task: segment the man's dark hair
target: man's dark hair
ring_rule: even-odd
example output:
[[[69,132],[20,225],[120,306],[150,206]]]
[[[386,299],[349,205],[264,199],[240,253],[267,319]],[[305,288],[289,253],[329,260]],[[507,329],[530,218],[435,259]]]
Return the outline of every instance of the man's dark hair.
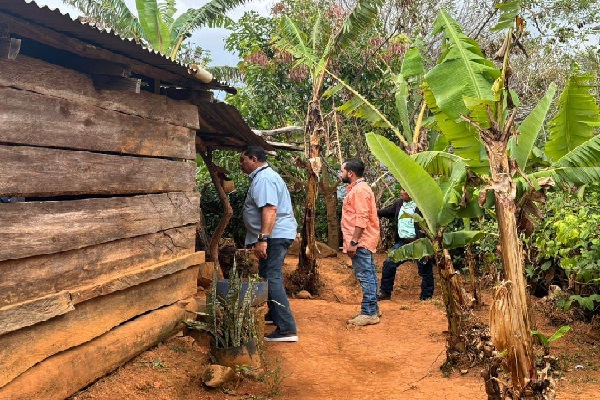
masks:
[[[362,160],[358,159],[350,159],[346,161],[345,162],[345,167],[346,171],[351,171],[355,173],[358,178],[359,178],[363,177],[365,168],[365,165]]]
[[[267,158],[267,154],[265,152],[264,148],[261,146],[248,146],[244,148],[243,153],[245,155],[248,157],[256,157],[258,162],[265,162]]]

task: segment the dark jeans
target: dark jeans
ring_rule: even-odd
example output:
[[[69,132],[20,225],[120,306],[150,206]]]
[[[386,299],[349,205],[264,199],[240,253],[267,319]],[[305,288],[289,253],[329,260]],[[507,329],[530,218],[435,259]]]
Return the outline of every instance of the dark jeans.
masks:
[[[271,317],[274,324],[281,334],[297,334],[296,325],[284,287],[283,280],[282,268],[286,253],[293,240],[273,238],[267,240],[267,259],[259,259],[259,276],[268,281],[268,312]]]
[[[417,261],[418,272],[422,279],[420,299],[425,300],[431,298],[434,292],[434,278],[433,271],[434,259],[431,257],[425,257]],[[391,295],[393,288],[395,279],[396,271],[399,265],[405,262],[406,260],[395,262],[388,257],[383,263],[381,284],[381,288],[380,292],[385,295]],[[400,241],[391,248],[394,250],[410,242],[400,239]]]

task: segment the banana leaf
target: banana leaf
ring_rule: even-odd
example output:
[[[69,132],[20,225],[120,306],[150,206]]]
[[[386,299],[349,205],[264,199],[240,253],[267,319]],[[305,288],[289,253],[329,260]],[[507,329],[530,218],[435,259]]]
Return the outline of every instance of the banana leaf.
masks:
[[[461,230],[463,231],[449,232],[445,232],[443,235],[443,247],[446,249],[452,249],[464,247],[471,243],[476,242],[485,236],[485,231],[473,231]]]
[[[430,232],[436,232],[439,226],[438,215],[444,204],[444,195],[434,179],[429,175],[425,169],[393,143],[385,137],[371,133],[366,134],[367,143],[372,152],[390,171],[415,202],[423,214]]]
[[[426,238],[421,238],[398,248],[390,251],[388,257],[396,262],[400,262],[406,260],[417,260],[423,258],[421,257],[429,256],[434,254],[434,249],[432,244],[430,240]]]
[[[593,88],[593,77],[590,75],[572,75],[558,100],[559,109],[557,115],[549,122],[549,129],[550,135],[545,147],[546,154],[555,162],[565,155],[590,139],[594,134],[594,127],[590,125],[600,121],[600,114],[598,105],[594,97],[590,92]]]

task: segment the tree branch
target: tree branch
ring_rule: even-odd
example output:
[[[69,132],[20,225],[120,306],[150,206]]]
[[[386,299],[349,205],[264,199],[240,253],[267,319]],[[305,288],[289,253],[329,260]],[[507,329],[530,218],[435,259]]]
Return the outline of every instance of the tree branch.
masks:
[[[261,137],[270,136],[274,136],[279,134],[300,133],[304,133],[305,128],[301,126],[290,126],[269,130],[264,130],[252,129],[252,132]]]

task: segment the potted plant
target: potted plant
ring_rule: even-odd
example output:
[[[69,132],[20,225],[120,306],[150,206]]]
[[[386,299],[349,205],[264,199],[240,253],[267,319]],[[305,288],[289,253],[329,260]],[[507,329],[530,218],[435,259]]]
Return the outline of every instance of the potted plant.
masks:
[[[263,333],[264,322],[263,318],[264,310],[260,311],[258,306],[262,303],[259,299],[266,295],[266,282],[262,281],[256,274],[243,279],[238,272],[234,261],[234,266],[225,286],[223,280],[217,280],[216,271],[213,275],[213,282],[207,295],[206,311],[197,313],[200,317],[193,321],[189,320],[185,322],[188,328],[205,332],[210,335],[210,351],[211,357],[216,364],[234,367],[244,365],[258,367],[262,364]]]

